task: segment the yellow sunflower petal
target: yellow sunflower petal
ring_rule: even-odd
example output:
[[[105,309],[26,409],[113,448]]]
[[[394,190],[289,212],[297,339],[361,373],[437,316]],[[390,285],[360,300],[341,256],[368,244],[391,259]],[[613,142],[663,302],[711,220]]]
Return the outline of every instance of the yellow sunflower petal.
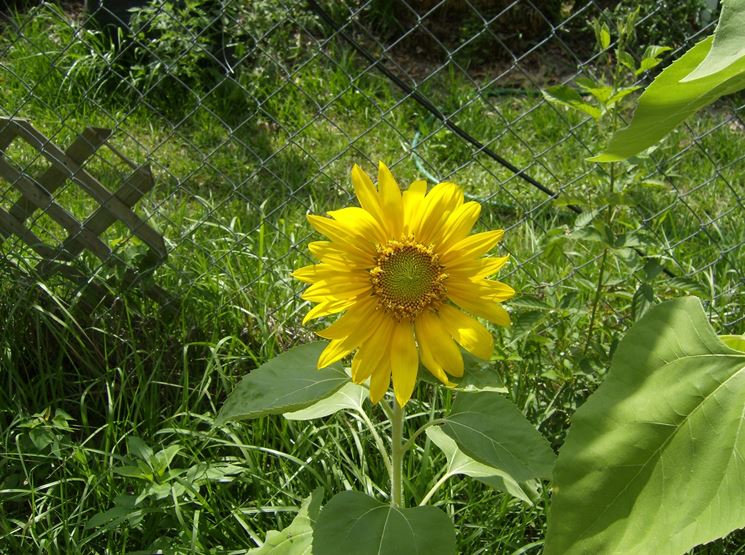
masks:
[[[403,209],[401,192],[399,187],[390,171],[383,162],[379,162],[378,182],[380,203],[384,214],[387,225],[387,230],[390,236],[396,239],[400,237],[403,226]]]
[[[338,210],[330,211],[327,213],[337,221],[341,223],[359,240],[372,240],[377,243],[385,243],[388,238],[385,230],[380,224],[368,211],[358,207],[349,207]]]
[[[468,279],[479,280],[497,273],[510,259],[509,255],[502,257],[494,257],[480,258],[475,260],[471,259],[465,259],[462,261],[456,261],[447,267],[449,276],[461,279]]]
[[[341,359],[355,349],[357,345],[350,345],[350,342],[344,339],[331,340],[319,357],[317,364],[317,368],[321,369],[326,367]]]
[[[375,301],[371,296],[357,301],[353,307],[327,328],[316,333],[321,337],[328,339],[341,339],[352,336],[357,337],[363,337],[375,331],[376,327],[384,316],[382,312],[375,310]]]
[[[375,256],[376,253],[374,241],[360,240],[358,235],[352,232],[349,227],[334,219],[316,215],[308,215],[307,220],[314,229],[327,237],[336,243],[337,247],[341,248],[360,257],[369,259]]]
[[[330,241],[315,241],[308,244],[310,252],[323,263],[329,264],[338,267],[346,267],[349,269],[369,269],[373,264],[373,258],[368,255],[361,255],[358,250],[352,251],[342,248],[337,244]]]
[[[449,290],[448,294],[450,299],[462,308],[472,314],[486,319],[500,326],[510,326],[511,322],[509,314],[497,301],[485,300],[481,298],[475,299],[466,295],[462,296]]]
[[[429,244],[438,230],[441,230],[443,222],[450,213],[463,203],[463,193],[459,186],[452,183],[444,182],[433,187],[425,197],[416,219],[412,224],[412,232],[421,244]]]
[[[481,359],[488,360],[491,356],[493,349],[493,340],[491,335],[487,329],[479,322],[473,318],[465,314],[458,309],[449,305],[443,305],[439,311],[440,319],[448,333],[465,349]]]
[[[457,242],[446,251],[442,252],[440,260],[443,265],[447,266],[461,260],[478,258],[487,252],[497,244],[502,238],[504,234],[504,230],[494,230],[471,235]]]
[[[373,404],[377,404],[384,396],[390,384],[391,369],[388,357],[384,357],[379,364],[373,371],[371,376],[370,391],[370,399]]]
[[[344,265],[341,270],[336,266],[324,263],[322,263],[303,267],[294,271],[291,275],[301,281],[308,283],[315,283],[323,281],[330,282],[338,281],[346,283],[350,282],[363,283],[369,280],[369,274],[365,269],[350,270]]]
[[[309,265],[296,269],[291,275],[295,278],[301,281],[308,283],[314,283],[317,269],[317,265]]]
[[[515,290],[507,284],[494,280],[481,279],[481,280],[464,279],[451,275],[448,281],[448,295],[456,294],[462,298],[468,298],[474,303],[494,301],[501,302],[511,299],[515,294]]]
[[[318,368],[323,368],[337,361],[358,348],[361,344],[365,343],[370,336],[375,333],[376,326],[370,319],[362,308],[352,317],[348,319],[340,325],[338,325],[344,316],[348,316],[349,312],[328,328],[322,332],[317,333],[323,337],[333,337],[327,346],[321,354],[318,361]],[[369,327],[360,324],[361,321],[369,322]],[[337,326],[333,333],[328,333],[333,326]],[[345,331],[348,335],[341,335]]]
[[[301,296],[302,299],[313,302],[322,302],[336,300],[343,300],[362,296],[370,292],[373,287],[368,283],[352,281],[340,279],[329,282],[330,281],[323,280],[315,283],[306,289]]]
[[[403,233],[407,234],[412,232],[412,224],[417,220],[417,216],[426,193],[427,183],[423,180],[417,180],[412,183],[407,190],[402,193],[402,198],[404,218],[403,227]]]
[[[383,360],[387,366],[390,358],[387,355],[395,322],[389,318],[385,318],[378,328],[360,347],[352,361],[352,378],[355,383],[360,383],[366,380],[380,365]]]
[[[481,205],[476,202],[467,202],[456,209],[449,215],[442,231],[442,236],[439,242],[438,250],[445,252],[453,245],[464,238],[467,237],[479,217],[481,210]]]
[[[379,200],[377,191],[370,177],[355,163],[351,173],[354,190],[361,207],[371,214],[381,226],[385,226],[385,217]]]
[[[463,375],[464,367],[462,356],[457,346],[436,314],[429,312],[424,312],[416,319],[416,329],[417,337],[420,348],[426,346],[427,351],[437,365],[449,374],[459,378]]]
[[[406,320],[396,324],[392,336],[390,352],[390,363],[392,371],[394,392],[400,406],[404,406],[410,398],[415,387],[419,360],[411,323]]]
[[[367,347],[368,343],[365,343],[359,348],[352,359],[352,381],[355,383],[361,383],[371,376],[376,367],[379,365],[384,353],[374,351]]]
[[[357,301],[353,297],[352,299],[340,300],[324,301],[312,308],[304,317],[302,323],[304,325],[314,319],[338,313],[352,306]]]
[[[429,372],[442,383],[447,386],[453,386],[454,384],[450,382],[446,374],[439,363],[435,359],[427,347],[420,345],[419,350],[420,358],[422,363]]]

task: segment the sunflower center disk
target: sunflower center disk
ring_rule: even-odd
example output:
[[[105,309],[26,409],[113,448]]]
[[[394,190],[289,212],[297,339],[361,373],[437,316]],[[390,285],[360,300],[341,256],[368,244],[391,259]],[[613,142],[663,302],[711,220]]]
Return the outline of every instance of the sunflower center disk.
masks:
[[[447,290],[444,284],[447,278],[443,267],[438,261],[438,256],[432,253],[432,249],[416,242],[411,237],[400,241],[389,241],[385,246],[379,246],[374,268],[370,272],[373,294],[378,298],[378,307],[389,313],[398,321],[405,319],[414,320],[419,313],[428,308],[436,309],[447,299]]]

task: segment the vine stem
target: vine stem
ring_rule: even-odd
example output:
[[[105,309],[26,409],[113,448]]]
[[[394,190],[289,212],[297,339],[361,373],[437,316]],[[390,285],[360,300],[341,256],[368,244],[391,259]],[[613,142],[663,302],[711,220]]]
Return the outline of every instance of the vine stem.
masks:
[[[404,408],[399,405],[398,401],[394,398],[393,403],[393,410],[391,416],[391,499],[392,507],[403,507],[402,484],[402,467],[404,450],[403,447],[403,424],[405,412]]]

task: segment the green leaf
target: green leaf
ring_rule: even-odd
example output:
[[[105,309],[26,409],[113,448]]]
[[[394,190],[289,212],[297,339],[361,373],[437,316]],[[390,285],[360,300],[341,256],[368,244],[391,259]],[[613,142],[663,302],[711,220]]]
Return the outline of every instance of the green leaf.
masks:
[[[140,438],[136,436],[128,436],[126,441],[129,454],[140,459],[149,465],[154,454],[153,449],[149,446]]]
[[[138,466],[124,465],[125,466],[115,467],[112,469],[113,473],[121,476],[140,479],[145,480],[149,480],[153,479],[153,475],[151,471],[146,471]]]
[[[326,342],[315,342],[296,347],[278,356],[252,371],[243,379],[229,396],[215,421],[216,425],[220,425],[229,420],[251,419],[267,415],[296,411],[309,406],[321,399],[328,397],[350,381],[342,366],[338,363],[322,369],[316,369],[318,357],[326,346]]]
[[[635,71],[636,67],[636,63],[634,59],[631,54],[624,50],[617,50],[617,58],[619,63],[631,71]]]
[[[510,328],[510,334],[514,341],[527,336],[548,317],[545,311],[535,310],[520,312],[514,315],[512,325]]]
[[[322,510],[314,530],[313,543],[313,555],[401,555],[405,554],[456,555],[456,538],[452,523],[445,513],[431,505],[412,508],[396,508],[356,491],[345,491],[333,497]]]
[[[697,281],[691,278],[680,276],[665,279],[665,284],[670,287],[683,291],[687,293],[699,295],[705,297],[708,293],[707,288]]]
[[[462,451],[477,461],[507,473],[518,482],[550,477],[555,456],[548,443],[518,409],[513,403],[498,393],[490,392],[462,392],[457,395],[450,413],[446,418],[442,430],[453,439]]]
[[[353,382],[349,382],[340,389],[330,396],[323,399],[306,408],[296,411],[284,413],[284,417],[289,420],[310,420],[329,416],[341,410],[351,410],[362,411],[363,404],[368,395],[368,390],[364,387]]]
[[[629,330],[616,350],[607,379],[575,414],[554,471],[554,491],[544,555],[568,555],[590,553],[648,553],[658,555],[679,555],[699,544],[715,540],[745,525],[745,434],[743,400],[745,393],[745,354],[726,347],[712,330],[699,300],[691,296],[657,305]]]
[[[564,105],[576,110],[582,111],[597,120],[601,115],[600,109],[585,102],[583,100],[578,91],[573,88],[566,85],[557,85],[542,91],[544,98],[550,102],[557,104]]]
[[[629,86],[627,87],[623,87],[617,90],[608,100],[607,105],[609,108],[613,106],[621,100],[630,94],[642,88],[639,86]]]
[[[180,445],[174,444],[156,453],[152,458],[151,462],[153,469],[156,473],[161,474],[169,467],[174,458],[180,450]]]
[[[114,529],[126,523],[130,526],[137,526],[141,521],[147,510],[136,508],[136,497],[132,495],[119,495],[114,500],[114,507],[106,511],[100,512],[89,519],[86,523],[85,529],[95,528],[103,526],[106,530]]]
[[[599,44],[602,50],[607,49],[610,45],[611,41],[611,37],[610,33],[609,28],[605,22],[596,31]]]
[[[717,27],[714,33],[713,45],[706,57],[695,69],[681,81],[686,82],[711,76],[718,72],[723,70],[740,61],[745,57],[745,41],[743,33],[745,26],[745,0],[723,0],[722,9]]]
[[[578,78],[574,81],[582,90],[591,95],[602,104],[605,104],[611,96],[613,92],[613,88],[610,86],[604,85],[587,78]]]
[[[632,317],[635,321],[640,319],[649,309],[654,303],[654,292],[652,286],[647,283],[641,283],[640,285],[634,294],[632,300]]]
[[[718,337],[724,344],[733,349],[741,352],[745,352],[745,335],[722,335]]]
[[[290,525],[281,531],[268,531],[265,542],[261,547],[249,550],[248,555],[312,555],[313,527],[318,518],[324,491],[323,488],[317,488],[302,503],[298,513]]]
[[[697,44],[664,70],[659,75],[640,97],[638,106],[629,126],[617,132],[612,138],[604,152],[588,160],[596,162],[611,162],[624,160],[639,153],[653,145],[689,116],[723,96],[745,88],[745,58],[714,75],[690,82],[680,83],[681,79],[687,75],[705,58],[711,47],[712,40],[710,36]]]
[[[670,51],[672,48],[665,46],[659,46],[653,45],[646,48],[639,67],[635,72],[635,75],[638,76],[647,71],[654,68],[662,62],[660,56],[666,52]]]
[[[446,474],[450,476],[461,474],[471,477],[499,491],[505,492],[529,504],[533,504],[532,499],[537,496],[537,482],[532,480],[521,484],[516,481],[508,474],[500,470],[481,463],[468,456],[460,450],[454,440],[442,431],[441,426],[427,428],[426,433],[429,438],[445,455],[447,459]]]

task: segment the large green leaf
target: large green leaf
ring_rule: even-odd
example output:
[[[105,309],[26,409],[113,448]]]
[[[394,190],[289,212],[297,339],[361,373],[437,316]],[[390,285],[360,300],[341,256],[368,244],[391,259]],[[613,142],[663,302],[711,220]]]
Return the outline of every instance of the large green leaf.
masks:
[[[248,374],[229,395],[216,420],[217,426],[229,420],[249,419],[272,414],[280,414],[304,408],[332,394],[350,381],[342,366],[337,364],[318,370],[316,364],[319,356],[326,344],[322,342],[315,342],[296,347],[274,358]]]
[[[456,555],[455,531],[449,517],[439,509],[429,506],[401,509],[376,500],[360,492],[345,491],[332,498],[323,509],[314,528],[313,545],[313,555]]]
[[[522,500],[529,504],[533,504],[532,498],[537,497],[537,484],[534,480],[520,484],[504,472],[481,463],[468,456],[460,450],[454,440],[442,431],[440,426],[427,428],[426,433],[430,440],[443,451],[447,459],[446,475],[453,476],[460,474],[468,476],[484,483],[497,490],[509,493],[513,496]]]
[[[368,391],[366,387],[350,382],[328,397],[322,399],[303,409],[296,411],[284,413],[283,416],[289,420],[310,420],[329,416],[341,410],[352,410],[361,411],[365,400],[368,396]]]
[[[550,478],[555,456],[548,443],[518,409],[513,403],[498,393],[490,392],[460,392],[457,396],[450,413],[445,419],[442,430],[453,439],[463,452],[477,461],[504,472],[517,482],[524,482],[539,478]]]
[[[671,130],[699,109],[710,104],[722,96],[733,93],[745,88],[745,58],[741,59],[723,70],[704,78],[686,82],[679,82],[701,63],[711,49],[712,36],[698,43],[662,72],[644,92],[639,99],[639,104],[629,126],[617,132],[603,153],[589,159],[596,162],[611,162],[624,160],[641,152],[661,139]]]
[[[280,531],[268,530],[265,543],[261,547],[247,551],[249,555],[312,555],[313,527],[318,518],[323,495],[323,488],[317,488],[302,503],[298,513],[289,526]]]
[[[720,18],[715,33],[712,47],[705,59],[687,76],[682,80],[685,82],[710,76],[730,66],[745,57],[745,0],[723,0]]]
[[[699,544],[717,539],[745,524],[745,354],[729,348],[716,337],[697,298],[687,297],[654,306],[632,327],[615,352],[607,379],[574,415],[565,445],[561,449],[554,473],[554,490],[544,554],[548,555],[646,553],[658,555],[679,555]]]

